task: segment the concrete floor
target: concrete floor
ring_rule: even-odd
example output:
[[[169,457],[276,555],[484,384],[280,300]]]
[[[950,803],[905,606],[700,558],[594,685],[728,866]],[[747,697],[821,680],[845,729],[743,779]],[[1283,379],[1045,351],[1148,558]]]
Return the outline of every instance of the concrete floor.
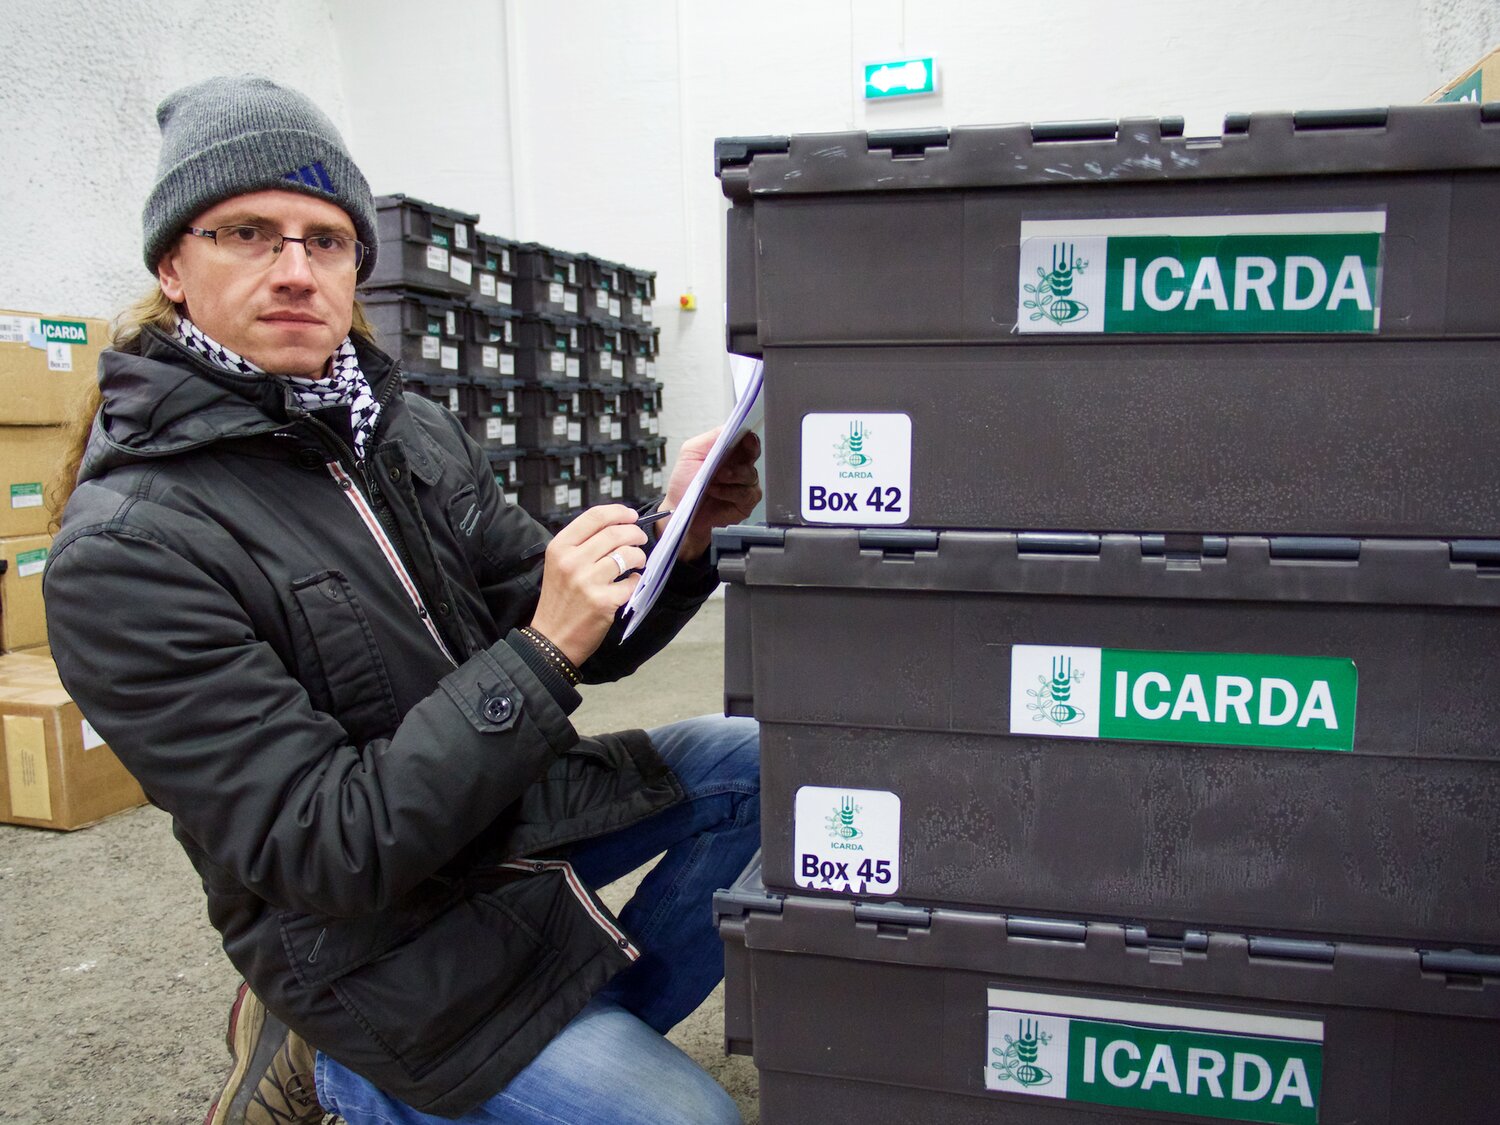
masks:
[[[237,981],[204,914],[201,889],[162,812],[143,807],[71,834],[0,825],[0,1122],[143,1125],[200,1121],[229,1065],[222,1034]],[[574,722],[583,733],[664,723],[722,709],[723,601],[715,598],[663,654],[626,682],[588,688]],[[670,1037],[730,1090],[748,1123],[758,1122],[756,1072],[748,1059],[722,1055],[722,988]],[[630,879],[605,893],[616,908],[629,895]]]

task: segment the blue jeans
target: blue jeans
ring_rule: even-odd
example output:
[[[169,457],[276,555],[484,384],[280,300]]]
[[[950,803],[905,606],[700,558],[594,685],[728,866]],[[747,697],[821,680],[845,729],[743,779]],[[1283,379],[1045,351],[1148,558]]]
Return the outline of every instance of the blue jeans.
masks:
[[[464,1123],[522,1125],[729,1125],[742,1121],[734,1103],[716,1081],[661,1035],[696,1009],[723,977],[723,951],[710,906],[713,890],[730,886],[759,846],[759,729],[752,720],[706,716],[651,730],[652,742],[683,784],[686,800],[633,826],[575,846],[567,857],[589,887],[605,886],[665,852],[619,915],[621,923],[643,955],[619,974],[505,1088],[459,1120]],[[318,1102],[353,1125],[441,1125],[448,1120],[424,1114],[394,1099],[319,1051],[315,1073]]]

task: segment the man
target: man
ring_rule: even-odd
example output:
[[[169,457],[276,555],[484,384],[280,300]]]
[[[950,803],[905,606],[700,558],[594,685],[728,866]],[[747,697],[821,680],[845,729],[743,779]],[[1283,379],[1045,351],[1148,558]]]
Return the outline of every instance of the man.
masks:
[[[331,123],[301,95],[259,78],[212,79],[169,96],[158,111],[163,143],[158,179],[144,210],[145,258],[158,288],[124,323],[101,363],[100,401],[44,579],[51,643],[64,683],[173,826],[204,884],[210,917],[246,984],[231,1012],[229,1042],[236,1063],[208,1122],[316,1122],[326,1108],[351,1121],[683,1122],[738,1121],[732,1101],[661,1034],[697,1006],[723,973],[707,895],[733,878],[758,845],[758,755],[754,724],[716,718],[581,740],[568,721],[579,682],[624,676],[669,641],[717,584],[705,554],[712,528],[744,518],[759,497],[752,437],[717,472],[658,605],[628,642],[616,620],[650,548],[629,507],[591,508],[553,537],[499,494],[484,456],[445,410],[401,391],[399,371],[372,343],[353,294],[378,254],[372,196]],[[617,922],[592,892],[665,851]],[[664,501],[675,505],[714,435],[687,442]]]

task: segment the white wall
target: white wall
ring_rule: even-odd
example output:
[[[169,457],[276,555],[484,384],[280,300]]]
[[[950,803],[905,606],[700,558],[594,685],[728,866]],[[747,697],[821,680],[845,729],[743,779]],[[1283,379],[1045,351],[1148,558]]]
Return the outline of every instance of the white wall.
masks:
[[[110,317],[152,284],[141,257],[141,210],[154,179],[160,143],[154,110],[165,94],[214,74],[255,72],[303,89],[340,128],[346,128],[339,47],[326,4],[304,0],[150,0],[7,0],[2,13],[10,37],[0,78],[0,216],[5,250],[0,255],[0,307]]]
[[[973,0],[438,0],[421,6],[394,0],[70,0],[10,0],[6,24],[19,35],[0,79],[0,210],[8,251],[0,257],[0,306],[108,315],[149,283],[139,259],[139,213],[156,165],[155,103],[171,89],[208,74],[254,69],[307,91],[339,126],[376,192],[397,191],[481,213],[483,228],[657,269],[667,432],[678,440],[719,421],[729,406],[722,334],[724,201],[711,171],[715,136],[1148,115],[1183,115],[1191,133],[1218,132],[1224,112],[1378,105],[1417,101],[1500,40],[1498,0],[1063,0],[1043,4]],[[942,90],[936,97],[865,105],[855,79],[859,62],[929,52],[940,59]],[[675,298],[691,286],[700,311],[679,313]]]

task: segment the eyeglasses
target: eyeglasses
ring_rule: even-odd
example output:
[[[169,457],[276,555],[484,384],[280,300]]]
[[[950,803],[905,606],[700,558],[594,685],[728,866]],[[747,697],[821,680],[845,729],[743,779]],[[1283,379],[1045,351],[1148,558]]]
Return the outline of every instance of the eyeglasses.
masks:
[[[186,233],[212,239],[232,257],[248,265],[266,267],[277,257],[287,242],[302,244],[312,267],[333,272],[360,268],[366,247],[356,239],[336,234],[316,234],[298,238],[252,225],[233,224],[211,229],[186,227]]]

